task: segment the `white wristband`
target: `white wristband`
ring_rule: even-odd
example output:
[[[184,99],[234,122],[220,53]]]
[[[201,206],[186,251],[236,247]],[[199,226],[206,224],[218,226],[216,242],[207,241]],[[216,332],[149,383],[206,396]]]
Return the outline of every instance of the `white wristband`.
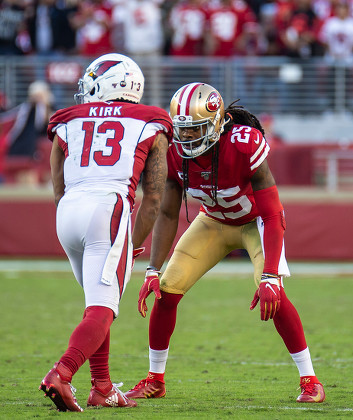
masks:
[[[266,283],[266,282],[277,286],[278,287],[282,286],[281,285],[280,278],[278,277],[269,277],[263,276],[261,281],[259,282],[262,283]]]
[[[153,276],[155,275],[159,277],[159,276],[161,273],[162,272],[155,269],[150,269],[152,268],[148,269],[147,268],[145,277],[149,276]]]

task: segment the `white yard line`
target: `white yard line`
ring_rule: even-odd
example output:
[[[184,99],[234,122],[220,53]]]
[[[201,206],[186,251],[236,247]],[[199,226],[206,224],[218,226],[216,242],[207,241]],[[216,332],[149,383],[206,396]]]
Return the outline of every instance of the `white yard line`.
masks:
[[[340,263],[334,262],[319,262],[315,263],[307,262],[289,262],[289,266],[292,275],[314,275],[321,276],[344,275],[353,275],[353,263],[345,262]],[[39,271],[46,272],[54,271],[55,272],[71,272],[70,263],[66,260],[6,260],[2,259],[0,262],[0,271],[5,272]],[[218,264],[205,275],[212,275],[253,274],[253,268],[251,263],[242,259],[235,259],[231,261],[229,259]],[[143,273],[148,263],[146,260],[136,261],[134,268],[134,272],[139,273]]]

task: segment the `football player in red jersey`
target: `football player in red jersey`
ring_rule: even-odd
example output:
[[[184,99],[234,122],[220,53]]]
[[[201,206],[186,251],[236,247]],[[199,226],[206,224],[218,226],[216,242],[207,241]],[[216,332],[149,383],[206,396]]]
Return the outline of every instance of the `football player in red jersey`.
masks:
[[[253,37],[257,32],[258,24],[255,15],[247,4],[242,1],[222,0],[217,7],[210,8],[208,15],[208,28],[209,32],[206,38],[209,50],[207,54],[218,57],[230,57],[238,55],[247,55],[248,46],[246,41],[250,38],[258,42],[258,37]]]
[[[181,87],[171,99],[170,112],[174,127],[174,147],[170,147],[168,153],[168,178],[159,216],[154,227],[150,263],[139,295],[138,308],[142,316],[146,317],[146,299],[153,290],[156,298],[150,317],[149,336],[149,347],[150,367],[148,375],[126,394],[129,398],[140,398],[163,397],[166,393],[164,378],[170,339],[175,327],[178,303],[184,295],[204,274],[235,249],[246,249],[254,266],[254,276],[257,287],[250,309],[254,309],[259,301],[261,320],[272,320],[299,370],[301,391],[297,402],[322,402],[325,398],[324,388],[315,375],[299,315],[285,293],[282,278],[290,275],[284,253],[284,242],[285,218],[275,182],[266,159],[270,149],[264,137],[264,130],[255,116],[233,102],[225,111],[222,97],[213,87],[202,83],[192,83]],[[186,192],[201,202],[200,212],[179,240],[159,282],[160,270],[172,245],[176,233],[182,199],[186,199]]]
[[[41,382],[39,389],[51,398],[59,411],[83,411],[76,399],[71,382],[73,376],[87,359],[90,366],[92,387],[87,402],[87,406],[122,407],[135,407],[136,402],[127,398],[111,380],[109,369],[110,328],[119,311],[119,303],[130,278],[133,260],[139,252],[139,248],[151,230],[158,213],[167,175],[167,164],[166,155],[173,131],[172,121],[166,111],[157,107],[140,104],[144,88],[144,77],[141,70],[133,60],[121,54],[106,54],[92,62],[79,82],[80,90],[76,97],[79,104],[56,112],[51,118],[48,129],[49,139],[53,142],[50,160],[55,200],[57,207],[57,235],[69,259],[76,279],[84,291],[86,308],[81,321],[70,336],[68,348]],[[135,193],[142,173],[143,198],[136,219],[134,231],[134,252],[131,233],[131,213],[134,206]]]
[[[169,25],[171,32],[171,38],[170,55],[177,56],[200,56],[204,54],[205,42],[205,34],[207,18],[207,12],[203,0],[188,0],[181,2],[177,2],[171,9],[169,21]]]

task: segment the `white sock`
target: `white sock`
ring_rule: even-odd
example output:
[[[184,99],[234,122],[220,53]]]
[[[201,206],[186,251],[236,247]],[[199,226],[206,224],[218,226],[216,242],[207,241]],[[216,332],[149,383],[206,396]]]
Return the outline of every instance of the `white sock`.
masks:
[[[166,365],[168,356],[169,346],[167,349],[163,350],[154,350],[150,348],[149,349],[149,355],[150,367],[149,371],[155,373],[165,373]]]
[[[305,376],[315,376],[310,354],[308,347],[307,348],[300,352],[291,354],[292,358],[296,365],[298,369],[300,377]]]

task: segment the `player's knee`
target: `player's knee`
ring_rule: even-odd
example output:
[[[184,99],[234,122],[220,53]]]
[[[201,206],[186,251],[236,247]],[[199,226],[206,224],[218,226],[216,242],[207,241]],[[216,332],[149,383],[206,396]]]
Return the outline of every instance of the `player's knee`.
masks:
[[[102,306],[90,306],[86,308],[84,318],[91,318],[102,325],[102,327],[107,328],[109,328],[112,323],[114,319],[114,313],[110,308]]]
[[[156,299],[156,303],[165,309],[172,309],[176,307],[182,298],[184,294],[174,294],[162,291],[161,292],[162,298],[160,299]]]

